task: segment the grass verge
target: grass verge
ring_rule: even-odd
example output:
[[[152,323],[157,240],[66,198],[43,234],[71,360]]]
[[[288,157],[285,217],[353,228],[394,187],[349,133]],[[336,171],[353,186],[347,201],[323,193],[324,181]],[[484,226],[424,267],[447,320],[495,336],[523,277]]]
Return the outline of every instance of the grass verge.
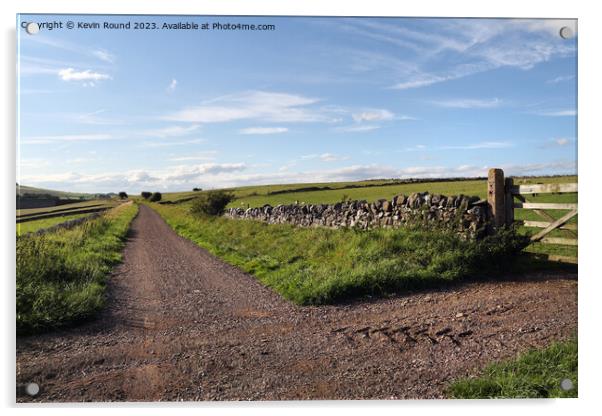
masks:
[[[578,398],[577,382],[578,378],[578,348],[576,336],[570,340],[562,342],[557,342],[542,350],[532,350],[515,359],[488,366],[480,377],[462,379],[451,384],[448,393],[452,398],[471,399],[500,398]],[[571,381],[573,385],[572,390],[562,390],[561,383],[564,378]]]
[[[16,325],[18,334],[32,333],[60,326],[89,317],[103,307],[105,300],[105,281],[113,266],[121,260],[121,252],[130,223],[137,213],[138,207],[134,204],[124,204],[104,214],[100,217],[67,230],[59,230],[41,235],[25,235],[17,239],[16,246]]]
[[[219,257],[253,275],[286,298],[300,304],[316,304],[329,303],[356,296],[385,294],[401,290],[439,285],[490,270],[502,270],[522,248],[523,240],[511,232],[501,233],[479,242],[467,241],[450,232],[414,229],[380,229],[365,231],[350,229],[300,228],[282,224],[268,224],[246,220],[234,220],[218,217],[200,217],[191,215],[185,205],[163,205],[153,204],[152,208],[156,210],[178,234],[194,242]]]

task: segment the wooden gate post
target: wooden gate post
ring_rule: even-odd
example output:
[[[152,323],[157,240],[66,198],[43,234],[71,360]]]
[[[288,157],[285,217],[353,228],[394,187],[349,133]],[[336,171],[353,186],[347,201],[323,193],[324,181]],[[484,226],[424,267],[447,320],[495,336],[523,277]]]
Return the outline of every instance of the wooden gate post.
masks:
[[[505,178],[505,206],[506,212],[505,221],[505,225],[510,226],[514,223],[514,199],[513,195],[512,190],[514,186],[513,178]]]
[[[488,194],[487,198],[489,213],[492,225],[494,229],[504,226],[506,222],[506,211],[505,196],[506,198],[505,188],[504,173],[502,169],[491,168],[488,172]]]

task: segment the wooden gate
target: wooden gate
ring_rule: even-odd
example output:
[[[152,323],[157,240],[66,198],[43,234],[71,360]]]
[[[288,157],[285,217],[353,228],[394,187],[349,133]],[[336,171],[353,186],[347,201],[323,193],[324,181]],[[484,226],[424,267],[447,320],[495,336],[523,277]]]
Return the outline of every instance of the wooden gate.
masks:
[[[503,169],[490,169],[488,175],[488,205],[493,228],[499,227],[517,222],[527,227],[541,228],[542,230],[534,234],[530,238],[533,243],[538,242],[546,244],[556,244],[574,246],[578,245],[576,224],[566,224],[578,214],[578,203],[560,203],[528,202],[525,197],[540,194],[549,194],[578,193],[578,183],[515,185],[512,178],[504,178]],[[515,221],[514,210],[517,208],[531,210],[540,217],[541,221],[533,221],[529,220]],[[568,256],[549,255],[547,260],[577,264],[577,258]],[[551,237],[547,236],[554,230],[562,230],[572,238]],[[546,210],[567,210],[567,213],[558,218],[549,214]]]

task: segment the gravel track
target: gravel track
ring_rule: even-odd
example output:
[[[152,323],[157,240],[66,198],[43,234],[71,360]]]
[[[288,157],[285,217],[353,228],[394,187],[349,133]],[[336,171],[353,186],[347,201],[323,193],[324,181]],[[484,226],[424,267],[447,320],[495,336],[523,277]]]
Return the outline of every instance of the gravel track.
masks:
[[[67,402],[84,401],[370,399],[443,398],[445,386],[456,377],[475,374],[490,362],[507,358],[532,347],[540,347],[572,335],[577,327],[577,274],[541,274],[513,277],[499,281],[473,282],[388,298],[368,299],[335,306],[301,307],[291,304],[247,274],[227,264],[174,233],[153,209],[141,204],[137,218],[133,221],[122,264],[117,267],[109,283],[109,307],[94,322],[46,334],[17,338],[17,385],[38,382],[41,392],[33,398],[18,392],[17,401]]]

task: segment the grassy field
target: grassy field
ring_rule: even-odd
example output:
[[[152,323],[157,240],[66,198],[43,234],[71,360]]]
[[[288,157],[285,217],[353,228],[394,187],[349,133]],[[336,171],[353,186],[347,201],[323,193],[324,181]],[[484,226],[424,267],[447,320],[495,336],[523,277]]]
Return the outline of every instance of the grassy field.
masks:
[[[341,201],[345,197],[354,200],[366,200],[370,202],[380,199],[390,199],[394,196],[402,193],[408,195],[415,192],[427,192],[449,195],[457,195],[462,194],[486,197],[486,181],[458,181],[456,182],[430,182],[381,186],[345,189],[338,189],[319,191],[294,192],[271,195],[263,194],[248,196],[241,196],[231,203],[229,207],[254,207],[269,204],[274,206],[280,204],[291,204],[297,201],[302,204],[333,203]]]
[[[280,193],[300,190],[306,188],[324,188],[339,189],[351,186],[356,187],[369,187],[377,185],[388,185],[395,184],[398,180],[389,179],[391,180],[381,179],[383,180],[371,180],[348,182],[334,182],[312,183],[281,184],[246,186],[242,187],[228,188],[226,190],[230,191],[238,198],[269,195],[273,193]],[[198,192],[191,191],[189,192],[178,192],[164,193],[162,201],[176,201],[197,195]]]
[[[92,200],[56,206],[41,208],[21,209],[16,211],[17,218],[34,218],[41,215],[67,212],[76,213],[76,211],[90,208],[103,207],[114,207],[122,201],[116,200],[104,200]]]
[[[576,337],[568,341],[556,343],[542,350],[533,350],[526,353],[513,360],[491,365],[485,369],[482,375],[477,378],[469,378],[453,382],[449,390],[449,395],[454,398],[469,399],[504,398],[541,398],[578,397],[578,346]],[[564,390],[560,387],[562,379],[569,379],[573,384],[574,388],[570,390]]]
[[[99,310],[105,303],[105,280],[113,265],[120,261],[127,231],[131,221],[137,213],[137,205],[131,203],[122,205],[107,212],[98,218],[81,224],[71,229],[52,232],[41,235],[25,235],[16,240],[16,282],[17,332],[21,334],[36,332],[56,327],[89,317]]]
[[[296,202],[308,204],[340,202],[343,198],[372,201],[380,199],[390,199],[394,196],[402,193],[406,195],[416,192],[426,192],[448,195],[457,195],[461,194],[486,198],[487,194],[487,187],[486,180],[471,180],[430,182],[398,184],[391,180],[371,181],[326,183],[312,183],[231,188],[236,198],[227,207],[255,207],[267,204],[274,206],[280,204],[291,204]],[[535,243],[527,247],[526,252],[548,255],[552,254],[573,257],[577,257],[578,250],[576,246],[570,246]],[[577,176],[559,176],[557,177],[540,177],[518,178],[514,179],[515,184],[556,183],[568,183],[577,182]],[[577,202],[577,194],[541,194],[526,197],[529,202],[557,202],[572,203]],[[532,220],[545,221],[531,210],[515,209],[515,220]],[[196,196],[199,192],[183,192],[163,194],[163,201],[175,201]],[[566,230],[555,230],[548,237],[556,237],[575,238]],[[524,227],[520,226],[519,232],[526,235],[531,235],[542,229]],[[563,210],[549,210],[548,213],[555,218],[559,218],[568,212]],[[301,188],[311,187],[327,187],[332,188],[327,190],[295,191]],[[573,218],[568,224],[577,224],[577,218]],[[283,193],[272,194],[273,192],[291,191]],[[345,188],[353,185],[355,188]]]
[[[269,225],[254,221],[239,221],[218,217],[197,217],[190,214],[188,204],[172,205],[150,204],[175,231],[228,262],[252,274],[286,298],[300,304],[315,304],[328,303],[356,296],[384,294],[406,289],[436,285],[483,273],[489,270],[500,270],[514,258],[519,249],[518,239],[502,234],[480,242],[466,241],[450,232],[414,229],[383,229],[364,231],[350,229],[302,228],[279,224]]]
[[[58,224],[71,220],[81,218],[87,216],[91,214],[75,214],[71,215],[56,217],[24,222],[16,224],[16,231],[17,237],[28,233],[34,232],[51,227]]]
[[[379,199],[389,199],[401,193],[408,195],[414,192],[425,192],[438,193],[446,195],[457,195],[462,194],[486,198],[487,192],[486,179],[476,180],[438,181],[399,184],[394,180],[383,180],[348,182],[287,184],[252,186],[233,188],[228,188],[237,198],[228,207],[255,207],[265,205],[291,204],[296,202],[310,204],[339,202],[345,196],[351,199],[364,199],[370,202]],[[558,177],[540,177],[516,178],[514,184],[555,183],[577,182],[577,176],[560,176]],[[198,192],[163,193],[163,201],[176,201],[195,196]],[[319,190],[299,191],[304,188],[326,188],[332,189]]]

